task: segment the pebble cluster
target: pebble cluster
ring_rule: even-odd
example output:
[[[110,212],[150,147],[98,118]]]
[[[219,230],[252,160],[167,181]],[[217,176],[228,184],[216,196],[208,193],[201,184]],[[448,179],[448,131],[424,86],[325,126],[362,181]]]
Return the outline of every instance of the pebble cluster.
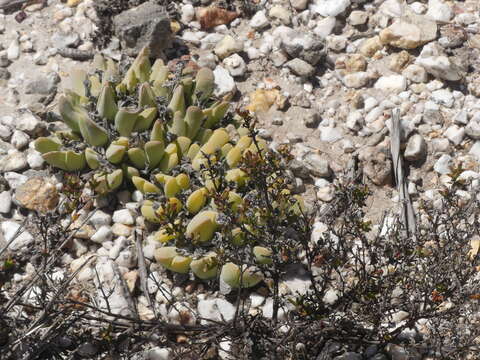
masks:
[[[393,206],[398,199],[392,184],[389,129],[391,108],[399,108],[402,116],[404,157],[410,169],[408,190],[416,207],[420,199],[438,200],[441,186],[449,185],[451,167],[462,165],[461,179],[472,180],[472,189],[480,189],[480,2],[473,0],[458,1],[438,0],[409,1],[397,0],[256,0],[257,10],[250,18],[234,12],[225,12],[220,24],[209,24],[205,9],[216,2],[186,0],[175,5],[179,20],[170,22],[171,39],[164,39],[189,48],[189,58],[202,67],[210,67],[215,75],[215,95],[222,96],[233,91],[240,93],[238,104],[257,112],[262,129],[260,134],[274,145],[291,143],[296,160],[291,167],[301,193],[307,186],[325,204],[333,199],[333,179],[347,169],[348,159],[357,154],[367,181],[374,184],[377,206],[371,218]],[[55,200],[62,185],[49,172],[41,156],[33,147],[33,140],[59,125],[49,114],[54,109],[57,89],[67,87],[70,69],[89,65],[61,56],[58,49],[74,49],[86,52],[94,49],[90,36],[96,28],[97,17],[91,0],[69,0],[65,3],[53,0],[45,7],[41,4],[28,5],[24,10],[26,17],[20,24],[11,13],[0,15],[0,249],[14,236],[25,216],[24,208],[35,210],[48,209]],[[78,228],[70,252],[64,254],[57,276],[64,277],[80,268],[93,253],[97,258],[81,269],[75,279],[79,282],[90,282],[96,289],[109,288],[116,292],[110,304],[113,313],[128,315],[130,310],[122,288],[115,286],[116,278],[121,275],[132,292],[138,281],[137,257],[132,235],[146,224],[138,211],[144,196],[138,191],[116,194],[118,207],[113,210],[108,202],[96,201],[95,209],[81,212],[72,228]],[[197,317],[218,321],[233,319],[236,308],[219,294],[203,292],[201,284],[177,285],[165,277],[162,268],[152,260],[156,244],[147,238],[143,250],[152,274],[147,289],[156,300],[159,313],[173,323],[197,323]],[[250,296],[250,312],[272,317],[273,300],[254,291]],[[309,282],[297,276],[282,283],[282,295],[305,291]],[[23,251],[36,241],[32,234],[25,231],[10,244],[11,251]],[[366,354],[346,353],[334,359],[387,359],[372,347]],[[119,59],[123,39],[114,38],[104,54]],[[145,297],[139,296],[138,309],[142,320],[154,317]],[[402,348],[392,344],[386,350],[393,359],[407,359]],[[148,359],[169,359],[169,349],[152,349]],[[27,273],[15,275],[13,288],[32,275],[34,266],[27,267]],[[316,223],[314,237],[322,232],[322,225]],[[400,322],[407,317],[401,311],[395,318]],[[281,311],[280,318],[288,312],[287,308]],[[468,192],[458,194],[469,198]]]

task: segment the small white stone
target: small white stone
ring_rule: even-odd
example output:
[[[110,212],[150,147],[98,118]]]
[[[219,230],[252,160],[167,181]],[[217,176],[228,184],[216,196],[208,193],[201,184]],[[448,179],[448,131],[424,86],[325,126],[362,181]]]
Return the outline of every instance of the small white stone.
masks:
[[[135,190],[132,194],[132,201],[138,202],[142,202],[143,200],[143,193],[141,191],[137,190]]]
[[[337,128],[320,126],[319,128],[321,135],[320,137],[321,141],[332,143],[337,141],[340,140],[343,136],[342,132]]]
[[[246,70],[246,66],[245,62],[241,56],[237,54],[233,54],[223,60],[223,64],[224,66],[229,72],[233,77],[240,77],[244,75]]]
[[[27,162],[31,169],[41,169],[43,166],[45,161],[44,160],[42,156],[38,151],[31,149],[30,148],[27,152]]]
[[[13,221],[3,221],[1,224],[1,228],[4,238],[7,243],[14,239],[10,244],[9,247],[10,250],[18,250],[25,246],[27,246],[34,242],[33,236],[26,230],[20,233],[20,235],[16,236],[17,231],[19,231],[21,225]]]
[[[7,49],[7,56],[8,60],[12,61],[17,60],[20,56],[20,45],[18,39],[17,39],[12,40],[12,41]]]
[[[110,215],[106,213],[101,210],[96,210],[92,216],[90,217],[89,222],[91,224],[97,229],[98,229],[103,226],[107,226],[111,225],[112,219],[111,215]]]
[[[197,308],[199,315],[199,317],[204,318],[200,322],[202,325],[210,323],[208,320],[219,321],[229,321],[233,319],[235,315],[235,308],[232,304],[225,300],[221,299],[213,299],[209,300],[202,300],[198,302]]]
[[[368,12],[356,10],[351,12],[348,18],[349,23],[354,26],[358,25],[362,25],[366,23],[368,19]]]
[[[412,64],[408,66],[403,70],[402,75],[406,77],[409,80],[415,83],[424,83],[428,80],[428,76],[427,73],[423,67],[415,64]]]
[[[130,269],[136,267],[137,263],[137,258],[136,254],[133,250],[132,248],[127,248],[119,253],[117,258],[115,260],[116,263],[120,266]]]
[[[7,172],[3,175],[8,184],[11,189],[15,189],[26,182],[28,179],[28,177],[24,175],[16,173],[17,172]]]
[[[261,10],[260,10],[253,16],[249,23],[251,27],[257,30],[260,30],[268,26],[269,26],[269,21],[265,13],[265,11]]]
[[[90,239],[94,242],[101,244],[101,243],[112,240],[113,236],[113,234],[109,226],[103,225],[92,235]]]
[[[145,360],[170,360],[171,358],[171,354],[172,352],[170,348],[165,348],[155,347],[155,348],[148,350],[145,355]]]
[[[236,91],[236,87],[235,82],[233,78],[226,69],[219,65],[214,70],[215,83],[215,87],[214,94],[219,97],[223,96],[229,93],[233,93]]]
[[[348,128],[353,131],[358,131],[362,128],[363,124],[363,116],[361,112],[359,111],[352,111],[347,117],[346,124],[347,128]]]
[[[28,135],[22,131],[18,130],[15,130],[10,141],[11,143],[15,148],[19,150],[25,147],[29,144],[30,139]]]
[[[12,197],[10,191],[2,191],[4,192],[0,192],[0,213],[5,214],[9,213],[11,209],[12,201]]]
[[[379,104],[378,100],[372,97],[369,97],[364,100],[364,110],[367,112],[371,111],[374,108]]]
[[[453,144],[458,145],[462,142],[465,136],[465,131],[464,127],[460,127],[456,125],[452,125],[446,130],[444,134]]]
[[[291,14],[289,10],[282,6],[276,5],[275,5],[269,10],[269,15],[271,18],[280,20],[284,25],[287,25],[291,23]]]
[[[434,165],[434,170],[438,173],[443,175],[447,174],[451,172],[451,166],[453,161],[452,157],[446,154],[443,154],[436,162]]]
[[[472,147],[471,148],[469,152],[469,154],[473,155],[478,159],[476,160],[480,161],[480,141],[476,141]]]
[[[331,34],[336,24],[336,18],[332,16],[329,16],[319,21],[313,30],[314,34],[323,39],[324,39]]]
[[[454,101],[453,95],[451,91],[447,89],[439,89],[441,90],[436,90],[432,92],[432,98],[437,104],[445,106],[449,108],[453,107]]]
[[[383,76],[378,79],[374,86],[374,88],[379,90],[393,92],[398,92],[405,91],[407,86],[406,79],[404,76],[400,75],[391,75],[389,76]]]
[[[192,4],[185,4],[187,5],[183,5],[181,9],[181,21],[186,24],[190,23],[194,18],[195,16],[195,10]]]
[[[428,6],[428,10],[425,16],[430,18],[436,21],[443,22],[448,22],[453,16],[453,12],[449,5],[441,0],[429,0]]]
[[[122,209],[114,212],[113,217],[113,222],[122,224],[127,225],[133,225],[135,221],[129,209]]]
[[[10,127],[2,124],[0,124],[0,139],[5,141],[9,141],[12,135],[12,131]]]
[[[425,158],[427,151],[427,146],[425,141],[423,137],[419,134],[415,134],[409,138],[404,154],[405,159],[409,161],[417,161]]]
[[[235,53],[243,51],[244,47],[243,41],[236,39],[229,35],[225,35],[222,39],[215,47],[214,51],[217,56],[221,59],[223,59]]]
[[[328,16],[336,16],[340,14],[345,11],[350,4],[350,0],[317,0],[311,5],[311,9],[315,12],[325,17]]]

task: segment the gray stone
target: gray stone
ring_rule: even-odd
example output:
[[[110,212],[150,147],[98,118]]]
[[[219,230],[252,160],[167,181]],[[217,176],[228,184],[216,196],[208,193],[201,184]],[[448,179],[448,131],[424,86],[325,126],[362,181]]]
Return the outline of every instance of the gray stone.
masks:
[[[302,77],[308,77],[313,76],[315,72],[315,68],[308,63],[301,59],[297,58],[295,58],[286,63],[285,65],[295,74]]]
[[[39,76],[35,79],[28,82],[25,89],[25,94],[33,94],[48,95],[56,92],[57,85],[61,80],[59,76],[56,72],[51,72],[43,77],[43,75]]]
[[[56,48],[75,48],[79,46],[81,41],[79,34],[75,32],[65,33],[57,32],[51,37],[51,41]]]
[[[16,129],[26,132],[30,136],[34,135],[38,135],[38,133],[44,128],[44,124],[33,114],[27,111],[21,113],[19,117],[15,119],[11,117],[12,121],[12,125],[16,127]],[[3,122],[4,117],[1,121]]]
[[[405,159],[409,161],[416,161],[421,160],[425,158],[427,154],[427,146],[425,141],[423,137],[419,134],[415,134],[409,138],[404,154]]]
[[[11,76],[11,74],[8,70],[4,68],[0,68],[0,80],[9,80]]]
[[[363,359],[362,355],[359,354],[354,352],[347,352],[343,354],[335,357],[334,356],[333,360],[361,360]]]
[[[154,58],[163,57],[163,51],[171,45],[171,36],[170,19],[164,8],[153,1],[148,1],[136,7],[123,12],[114,17],[113,22],[116,36],[119,38],[123,49],[131,56],[136,56],[144,46],[148,46],[150,50],[150,56]]]
[[[318,64],[325,54],[324,50],[325,44],[323,40],[318,37],[314,37],[305,32],[296,31],[286,27],[278,27],[274,33],[274,37],[280,37],[281,41],[281,48],[292,58],[298,58],[314,66]]]
[[[304,158],[306,165],[308,169],[314,176],[324,178],[329,178],[332,174],[329,164],[327,159],[326,159],[320,155],[313,153],[309,153]],[[291,170],[295,173],[293,169]]]
[[[470,154],[474,155],[480,162],[480,141],[476,141],[471,148],[469,152],[469,154]]]
[[[101,210],[96,210],[92,216],[90,217],[89,222],[91,224],[98,230],[99,229],[103,226],[110,226],[112,222],[112,218],[111,215],[106,213]]]
[[[136,253],[133,248],[128,248],[126,249],[121,251],[115,261],[118,265],[126,268],[131,269],[135,268],[137,264],[137,258]]]

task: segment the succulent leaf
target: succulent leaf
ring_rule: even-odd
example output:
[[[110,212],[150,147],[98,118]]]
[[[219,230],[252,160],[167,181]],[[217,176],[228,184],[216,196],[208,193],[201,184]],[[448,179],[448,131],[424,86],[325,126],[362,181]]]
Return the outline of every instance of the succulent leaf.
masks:
[[[99,114],[102,118],[105,118],[110,121],[114,121],[116,115],[118,111],[118,107],[116,101],[116,97],[115,92],[110,82],[106,82],[103,86],[97,101],[97,110]]]
[[[215,211],[206,210],[201,212],[194,216],[187,226],[186,230],[185,235],[193,240],[202,243],[209,241],[212,237],[218,226],[216,220],[218,215],[219,214]]]
[[[36,150],[43,154],[43,153],[47,153],[53,151],[59,151],[62,145],[61,141],[58,138],[54,137],[40,137],[35,140],[34,144],[35,150]]]
[[[212,70],[208,68],[201,68],[197,73],[195,80],[195,85],[194,96],[197,101],[202,102],[210,98],[213,92],[214,88],[214,75]]]
[[[114,120],[116,129],[120,134],[122,136],[129,137],[132,132],[135,126],[141,110],[139,109],[120,108],[117,113]]]

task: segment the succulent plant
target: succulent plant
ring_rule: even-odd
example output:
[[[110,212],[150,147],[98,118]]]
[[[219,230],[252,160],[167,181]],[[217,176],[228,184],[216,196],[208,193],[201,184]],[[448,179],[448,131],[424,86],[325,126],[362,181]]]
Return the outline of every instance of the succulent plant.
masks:
[[[98,56],[93,60],[97,70],[92,73],[74,71],[71,76],[72,88],[59,98],[59,113],[69,130],[56,132],[52,136],[37,138],[35,147],[49,164],[66,171],[84,171],[89,173],[93,189],[100,194],[108,193],[129,182],[145,196],[140,210],[146,220],[160,227],[152,236],[162,245],[155,252],[155,259],[168,270],[184,274],[190,271],[203,281],[219,276],[230,287],[252,287],[264,279],[261,269],[273,263],[272,249],[251,238],[261,237],[260,228],[267,223],[262,209],[256,205],[259,194],[254,185],[258,180],[250,178],[251,170],[245,163],[246,159],[263,158],[267,152],[267,144],[245,123],[243,115],[229,116],[230,124],[223,120],[229,109],[229,96],[222,99],[213,99],[214,79],[211,69],[180,66],[173,72],[160,60],[150,63],[148,51],[145,47],[123,75],[115,61]],[[282,218],[286,213],[302,211],[302,200],[290,194],[289,189],[283,188],[270,206]],[[222,247],[226,244],[240,250],[248,249],[253,263],[247,266],[237,259],[226,257]],[[275,191],[276,174],[271,174],[266,181],[272,185],[266,191]]]
[[[95,190],[100,193],[113,191],[127,179],[132,180],[136,187],[147,193],[159,192],[145,177],[149,178],[158,171],[168,174],[191,148],[191,156],[205,144],[229,109],[228,97],[217,100],[213,99],[214,78],[211,70],[207,68],[196,69],[191,66],[178,67],[173,73],[159,58],[151,65],[149,58],[148,48],[144,48],[125,73],[121,74],[120,68],[113,60],[97,55],[94,60],[95,72],[89,73],[75,70],[71,75],[72,87],[59,97],[59,112],[63,121],[69,127],[68,131],[58,131],[51,136],[36,139],[35,146],[48,164],[66,171],[91,171]],[[169,189],[174,191],[176,183],[166,178],[164,182]],[[181,189],[188,185],[186,178],[181,177],[178,185]]]
[[[188,268],[200,279],[207,280],[220,276],[224,283],[232,287],[253,287],[264,278],[260,267],[272,264],[272,250],[263,246],[250,246],[253,261],[259,266],[246,266],[240,262],[235,263],[225,258],[222,253],[222,246],[228,242],[232,246],[242,250],[248,242],[249,235],[256,233],[256,229],[248,223],[245,213],[249,210],[255,210],[252,216],[261,218],[260,209],[249,209],[245,199],[252,203],[257,195],[244,163],[245,158],[256,156],[265,156],[267,149],[266,142],[254,134],[238,120],[236,127],[232,124],[209,132],[209,136],[195,142],[184,141],[182,136],[177,137],[177,143],[169,145],[171,153],[176,155],[174,167],[163,167],[163,172],[156,173],[150,181],[137,177],[131,178],[136,187],[148,197],[141,206],[141,212],[145,219],[161,226],[151,237],[163,245],[156,250],[156,260],[167,269],[179,273],[186,273]],[[284,189],[279,201],[272,203],[273,207],[299,213],[303,207],[301,199]],[[237,225],[225,224],[223,218],[227,212],[236,219]]]

